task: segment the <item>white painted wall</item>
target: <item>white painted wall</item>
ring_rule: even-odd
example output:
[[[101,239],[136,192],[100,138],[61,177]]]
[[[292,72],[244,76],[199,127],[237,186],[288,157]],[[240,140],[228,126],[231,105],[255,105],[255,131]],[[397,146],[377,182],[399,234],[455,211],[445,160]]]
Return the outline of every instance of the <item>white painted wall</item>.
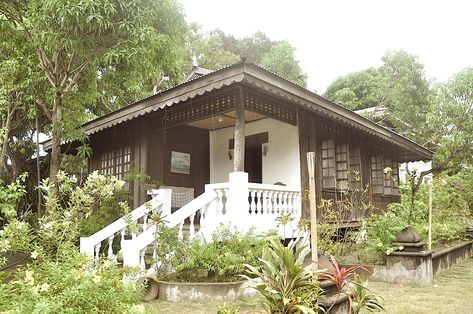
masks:
[[[245,124],[245,134],[246,136],[264,132],[268,132],[268,143],[269,149],[267,155],[262,157],[262,166],[263,184],[273,184],[277,182],[281,182],[289,186],[300,189],[300,171],[299,148],[299,139],[297,126],[290,125],[270,118],[266,118],[261,120]],[[210,183],[228,182],[228,174],[233,171],[233,160],[229,160],[228,154],[229,140],[233,138],[234,127],[210,131]]]

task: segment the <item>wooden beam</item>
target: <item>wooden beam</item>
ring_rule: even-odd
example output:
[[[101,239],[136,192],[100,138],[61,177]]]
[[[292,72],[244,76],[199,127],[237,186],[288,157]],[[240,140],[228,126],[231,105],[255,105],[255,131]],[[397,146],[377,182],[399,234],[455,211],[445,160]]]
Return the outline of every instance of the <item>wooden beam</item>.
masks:
[[[235,118],[234,135],[235,142],[234,147],[234,172],[244,172],[245,146],[245,110],[243,90],[240,88],[238,88],[238,93],[236,98],[235,109],[236,114]]]

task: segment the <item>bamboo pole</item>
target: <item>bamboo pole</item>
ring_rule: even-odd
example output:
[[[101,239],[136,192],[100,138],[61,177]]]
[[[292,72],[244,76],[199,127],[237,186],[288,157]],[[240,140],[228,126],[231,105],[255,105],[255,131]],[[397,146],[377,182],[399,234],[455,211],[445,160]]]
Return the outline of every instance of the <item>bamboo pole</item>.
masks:
[[[307,155],[308,177],[309,179],[309,193],[310,211],[311,241],[311,251],[312,269],[317,271],[318,265],[318,247],[317,215],[316,200],[315,177],[315,152],[308,152]]]
[[[429,186],[429,217],[428,236],[428,250],[431,250],[432,248],[432,183],[430,183]]]

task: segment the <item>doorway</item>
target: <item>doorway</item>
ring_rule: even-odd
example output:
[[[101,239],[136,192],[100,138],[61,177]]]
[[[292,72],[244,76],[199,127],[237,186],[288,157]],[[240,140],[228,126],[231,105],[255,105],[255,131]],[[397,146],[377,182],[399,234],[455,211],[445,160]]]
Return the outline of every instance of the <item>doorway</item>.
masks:
[[[257,145],[249,145],[245,147],[245,154],[244,169],[248,174],[249,182],[254,183],[262,183],[262,149],[261,144]]]
[[[262,149],[262,145],[268,143],[268,132],[258,133],[259,134],[250,135],[245,137],[245,150],[244,171],[248,173],[249,182],[254,183],[262,183],[262,162],[263,156]],[[232,138],[229,142],[229,149],[234,149],[234,141]]]

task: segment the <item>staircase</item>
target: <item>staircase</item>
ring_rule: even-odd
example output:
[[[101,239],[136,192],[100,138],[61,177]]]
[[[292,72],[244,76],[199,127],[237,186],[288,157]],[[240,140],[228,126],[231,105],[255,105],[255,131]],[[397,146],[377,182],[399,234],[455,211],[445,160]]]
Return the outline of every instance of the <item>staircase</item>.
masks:
[[[121,218],[94,234],[80,239],[80,251],[90,256],[95,260],[104,256],[116,261],[121,254],[124,266],[139,267],[142,272],[151,275],[159,265],[147,265],[146,261],[150,258],[156,261],[156,225],[149,223],[149,217],[154,213],[159,213],[164,219],[164,223],[170,228],[177,228],[180,240],[185,236],[192,238],[198,236],[206,241],[211,240],[212,235],[218,228],[222,224],[241,232],[246,232],[253,228],[257,232],[266,232],[270,230],[277,230],[283,238],[293,238],[301,216],[300,197],[300,191],[289,187],[262,184],[248,183],[247,173],[230,173],[230,179],[228,183],[210,184],[206,185],[204,193],[171,214],[171,189],[151,190],[152,199],[134,210],[126,217]],[[292,220],[284,226],[279,225],[277,221],[281,215],[290,215]]]

